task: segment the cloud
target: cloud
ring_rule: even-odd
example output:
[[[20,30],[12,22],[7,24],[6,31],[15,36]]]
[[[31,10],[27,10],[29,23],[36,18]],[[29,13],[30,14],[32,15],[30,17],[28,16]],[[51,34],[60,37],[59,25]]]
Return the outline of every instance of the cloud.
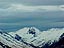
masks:
[[[53,5],[50,5],[46,6],[48,5],[36,6],[29,6],[21,4],[11,4],[10,6],[5,9],[5,10],[12,11],[22,11],[23,13],[23,11],[27,12],[38,11],[43,11],[41,12],[46,11],[64,11],[64,5],[58,5],[60,6],[55,5],[51,6]],[[3,10],[4,10],[4,9],[3,8]]]
[[[62,6],[59,6],[62,11],[64,11],[64,5],[60,5]]]

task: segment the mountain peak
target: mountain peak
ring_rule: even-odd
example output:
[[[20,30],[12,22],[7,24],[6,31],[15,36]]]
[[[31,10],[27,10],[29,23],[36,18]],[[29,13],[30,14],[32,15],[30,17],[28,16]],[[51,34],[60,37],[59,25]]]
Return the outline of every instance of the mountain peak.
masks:
[[[28,35],[29,36],[30,35],[31,36],[35,34],[38,35],[40,32],[40,30],[34,27],[29,27],[31,28],[27,27],[25,27],[19,30],[14,33],[15,32],[10,32],[11,35],[12,33],[13,37],[16,33],[17,34],[20,36]]]
[[[35,27],[31,27],[30,29],[32,29],[36,32],[40,32],[40,30],[39,29]]]
[[[20,32],[25,33],[29,32],[29,30],[33,32],[40,32],[39,29],[38,29],[34,27],[29,27],[31,28],[26,27],[22,29],[21,29],[15,32],[22,33]]]

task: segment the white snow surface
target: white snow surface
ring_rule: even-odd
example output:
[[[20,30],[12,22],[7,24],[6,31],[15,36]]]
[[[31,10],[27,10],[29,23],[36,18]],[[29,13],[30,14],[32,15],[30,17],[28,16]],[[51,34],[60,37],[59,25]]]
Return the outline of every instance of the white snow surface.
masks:
[[[19,30],[15,32],[12,32],[8,33],[15,37],[15,34],[17,34],[21,37],[22,37],[24,41],[30,44],[32,44],[36,46],[41,46],[43,44],[44,45],[48,42],[49,42],[50,40],[51,44],[55,41],[58,41],[60,37],[64,32],[64,28],[61,29],[55,28],[50,29],[46,31],[41,31],[38,29],[34,27],[29,28],[27,27],[24,28]],[[28,30],[33,28],[35,30],[36,36],[35,38],[33,34],[29,34],[28,32],[30,31]]]

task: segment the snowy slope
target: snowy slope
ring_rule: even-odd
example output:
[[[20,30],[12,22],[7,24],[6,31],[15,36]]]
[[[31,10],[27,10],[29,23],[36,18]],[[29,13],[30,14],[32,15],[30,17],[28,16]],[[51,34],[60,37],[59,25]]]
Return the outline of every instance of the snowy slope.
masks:
[[[61,29],[58,29],[58,28],[53,28],[46,31],[41,31],[38,29],[34,27],[28,28],[26,27],[15,32],[10,32],[8,33],[8,32],[4,32],[4,31],[0,30],[0,48],[5,48],[6,47],[6,48],[41,48],[42,47],[45,48],[45,47],[43,47],[43,46],[46,46],[49,45],[49,46],[53,46],[54,45],[55,46],[55,44],[54,43],[56,42],[56,45],[57,43],[60,43],[61,39],[63,42],[62,43],[64,42],[63,40],[64,40],[64,28]],[[46,48],[48,48],[46,47]],[[54,48],[54,47],[53,48]]]
[[[30,27],[32,28],[24,28],[19,30],[14,33],[15,32],[10,32],[9,34],[13,35],[15,38],[16,34],[20,36],[21,38],[22,36],[22,40],[27,43],[30,44],[34,45],[35,46],[41,47],[45,45],[46,43],[50,42],[50,45],[53,44],[54,41],[59,41],[60,36],[64,33],[64,27],[63,29],[59,29],[55,28],[56,29],[53,28],[47,31],[41,31],[34,27]],[[29,30],[30,30],[30,31],[29,32]],[[30,34],[30,32],[31,32],[31,33]],[[34,32],[35,32],[35,33],[34,34]],[[34,37],[34,35],[35,35],[35,36]]]
[[[0,47],[3,48],[24,48],[22,47],[28,48],[32,48],[28,46],[24,44],[24,43],[17,40],[11,35],[8,33],[0,31]]]

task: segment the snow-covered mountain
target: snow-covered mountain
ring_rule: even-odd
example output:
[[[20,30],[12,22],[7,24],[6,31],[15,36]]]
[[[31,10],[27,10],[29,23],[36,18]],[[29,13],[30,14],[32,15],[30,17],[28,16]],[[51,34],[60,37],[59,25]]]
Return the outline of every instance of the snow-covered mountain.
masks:
[[[60,43],[60,40],[62,40],[63,41],[64,40],[64,28],[61,29],[58,29],[58,28],[52,28],[52,29],[46,31],[40,31],[40,30],[34,27],[31,27],[31,28],[26,27],[15,32],[9,32],[9,33],[7,32],[0,31],[0,46],[4,48],[4,46],[6,47],[6,46],[8,46],[8,48],[55,48],[57,46],[58,46],[57,43]],[[3,44],[2,46],[1,44]],[[5,45],[3,46],[3,45]],[[63,45],[64,45],[64,44]]]

